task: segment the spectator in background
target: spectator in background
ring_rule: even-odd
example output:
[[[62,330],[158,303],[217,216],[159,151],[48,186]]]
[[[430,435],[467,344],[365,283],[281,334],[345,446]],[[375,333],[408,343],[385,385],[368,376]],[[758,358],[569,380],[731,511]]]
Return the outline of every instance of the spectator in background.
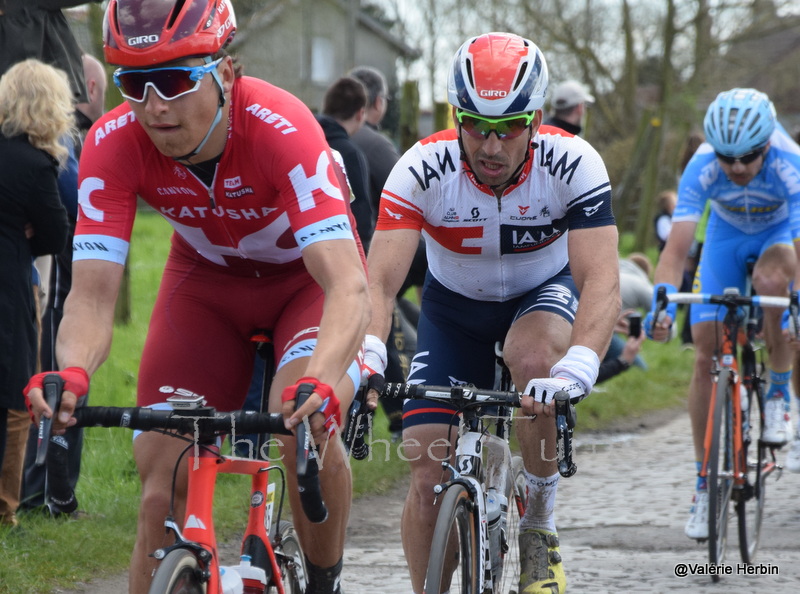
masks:
[[[77,218],[78,200],[77,166],[85,136],[92,124],[104,113],[105,95],[107,84],[106,72],[101,62],[91,55],[84,54],[82,58],[88,101],[75,106],[75,116],[78,133],[69,141],[70,155],[68,165],[58,177],[59,194],[68,214],[69,222],[69,232],[67,245],[61,252],[39,260],[46,260],[48,265],[40,268],[49,272],[41,280],[47,287],[42,326],[40,362],[42,371],[58,370],[55,354],[56,335],[63,313],[63,306],[72,284],[72,238]],[[28,446],[25,458],[20,507],[24,510],[46,506],[45,510],[55,517],[62,513],[45,491],[46,481],[46,467],[34,465],[38,432],[37,426],[26,426]],[[68,450],[68,477],[74,491],[80,473],[83,433],[82,428],[68,428],[60,445]],[[88,395],[81,399],[81,406],[86,403]]]
[[[615,331],[608,349],[601,363],[597,383],[605,381],[618,374],[627,370],[633,365],[646,369],[646,365],[639,354],[645,336],[643,331],[631,336],[629,322],[630,316],[638,314],[649,309],[651,303],[653,288],[650,278],[652,271],[652,265],[646,254],[635,252],[619,261],[620,279],[621,312],[614,330]]]
[[[81,60],[82,52],[61,10],[89,3],[86,0],[0,0],[0,75],[14,64],[29,58],[34,58],[63,70],[69,78],[73,99],[78,103],[88,101],[84,78],[84,71]],[[90,0],[97,3],[101,0]]]
[[[574,80],[568,80],[561,83],[554,88],[551,98],[551,106],[553,111],[550,117],[544,121],[544,125],[556,126],[574,135],[579,135],[583,128],[583,123],[586,110],[586,104],[594,103],[595,99],[582,84]]]
[[[368,165],[363,153],[350,138],[364,125],[366,115],[367,95],[364,85],[358,80],[349,76],[338,78],[325,93],[321,114],[316,117],[322,128],[329,146],[341,155],[352,194],[351,207],[357,223],[357,230],[366,251],[373,235],[374,219],[369,196]]]
[[[72,94],[66,74],[33,58],[14,64],[0,79],[0,175],[0,277],[4,278],[0,286],[0,372],[0,463],[4,461],[8,411],[26,409],[22,392],[28,379],[37,369],[37,315],[32,276],[32,258],[41,254],[59,252],[66,244],[68,229],[66,213],[59,197],[57,185],[58,167],[66,161],[67,149],[58,142],[71,130],[73,123]],[[1,523],[16,524],[15,509],[5,509],[0,519]],[[14,453],[19,458],[10,468],[19,469],[23,454],[21,450]],[[20,492],[18,478],[16,486],[6,485],[10,492]]]
[[[654,220],[655,233],[659,252],[662,250],[668,238],[672,223],[672,216],[677,200],[677,193],[673,190],[663,190],[657,195],[656,200],[658,210]]]
[[[351,137],[352,142],[360,149],[368,162],[369,180],[369,194],[373,212],[377,216],[382,189],[387,177],[400,157],[397,149],[390,139],[379,131],[380,123],[386,113],[388,105],[388,90],[385,78],[381,72],[374,68],[367,66],[359,66],[350,71],[349,75],[358,80],[364,85],[367,93],[367,100],[364,125]]]

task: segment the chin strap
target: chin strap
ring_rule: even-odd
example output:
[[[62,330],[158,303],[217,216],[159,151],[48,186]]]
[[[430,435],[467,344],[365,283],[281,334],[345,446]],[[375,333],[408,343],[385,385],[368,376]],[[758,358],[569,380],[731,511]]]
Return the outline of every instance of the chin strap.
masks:
[[[221,120],[222,116],[222,110],[226,102],[222,82],[216,69],[211,72],[213,78],[219,87],[219,99],[217,111],[214,119],[203,139],[193,151],[182,156],[172,158],[179,162],[186,161],[199,153],[203,148],[209,139],[212,133]],[[204,60],[207,64],[212,61],[210,57],[206,57]]]

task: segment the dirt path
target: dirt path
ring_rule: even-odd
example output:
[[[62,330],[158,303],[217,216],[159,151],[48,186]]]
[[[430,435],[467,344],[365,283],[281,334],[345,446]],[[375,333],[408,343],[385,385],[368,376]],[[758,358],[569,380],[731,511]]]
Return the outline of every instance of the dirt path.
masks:
[[[683,412],[657,415],[605,434],[581,438],[576,456],[578,474],[560,482],[557,515],[569,591],[595,594],[627,592],[690,592],[758,591],[794,593],[800,591],[800,510],[797,497],[800,475],[785,473],[779,481],[771,483],[758,561],[758,569],[773,575],[741,575],[735,523],[730,525],[728,556],[723,569],[732,573],[713,585],[708,575],[676,576],[676,567],[706,568],[707,548],[684,537],[683,530],[694,480],[688,416]],[[356,502],[346,545],[344,586],[347,594],[409,594],[410,590],[400,542],[399,525],[406,485],[399,485],[386,495],[363,497]],[[102,580],[62,594],[92,594],[125,593],[125,575],[111,580]]]

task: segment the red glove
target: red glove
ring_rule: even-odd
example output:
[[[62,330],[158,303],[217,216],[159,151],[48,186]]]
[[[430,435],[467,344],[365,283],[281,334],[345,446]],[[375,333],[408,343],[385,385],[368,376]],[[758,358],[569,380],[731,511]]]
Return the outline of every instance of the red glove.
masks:
[[[308,377],[304,377],[299,379],[295,385],[286,387],[281,395],[282,402],[292,401],[296,399],[297,391],[301,384],[310,384],[314,386],[313,391],[320,395],[323,399],[323,403],[318,411],[324,415],[325,419],[324,423],[326,430],[330,433],[333,431],[334,425],[341,427],[342,423],[340,403],[333,390],[329,385],[319,382],[316,378]]]
[[[77,367],[70,367],[60,371],[47,371],[34,375],[23,390],[26,406],[33,420],[33,414],[29,397],[30,391],[34,388],[43,389],[43,383],[45,376],[52,374],[59,375],[64,382],[64,391],[68,391],[73,393],[79,398],[87,394],[89,387],[89,377],[87,372],[83,368]],[[55,414],[58,411],[51,411]]]

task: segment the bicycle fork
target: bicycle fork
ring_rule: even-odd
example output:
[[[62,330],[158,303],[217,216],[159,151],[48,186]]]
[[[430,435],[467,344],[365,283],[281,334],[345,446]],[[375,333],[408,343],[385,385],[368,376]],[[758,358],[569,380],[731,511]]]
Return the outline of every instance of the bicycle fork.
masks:
[[[446,491],[451,485],[459,484],[465,487],[471,495],[473,521],[475,522],[479,536],[478,575],[482,577],[481,591],[491,590],[493,586],[492,565],[492,554],[501,555],[501,551],[491,551],[488,521],[484,487],[478,477],[483,475],[481,454],[483,447],[480,432],[467,430],[459,436],[456,451],[456,467],[446,461],[442,461],[442,467],[450,471],[451,479],[435,486],[434,491],[437,497]]]

